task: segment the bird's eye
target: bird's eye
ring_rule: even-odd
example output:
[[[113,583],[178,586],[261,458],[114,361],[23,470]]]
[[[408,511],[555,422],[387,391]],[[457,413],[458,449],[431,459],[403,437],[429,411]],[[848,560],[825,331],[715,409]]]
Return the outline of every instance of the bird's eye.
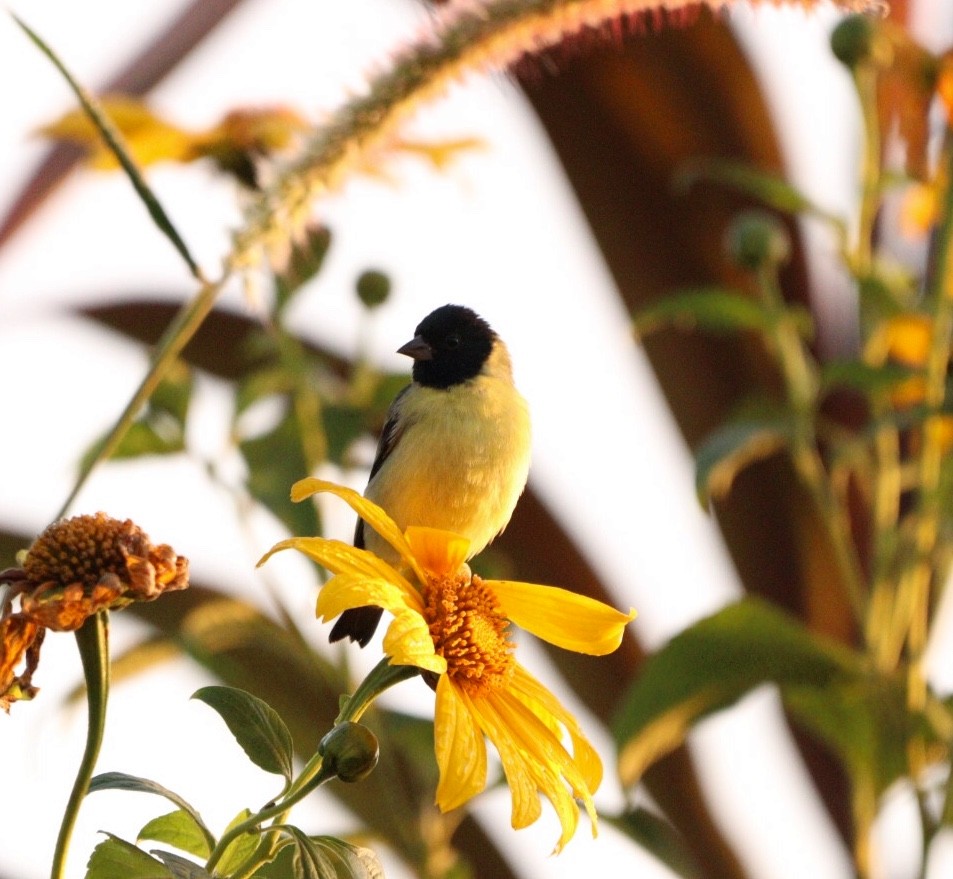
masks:
[[[446,346],[451,349],[457,348],[461,342],[459,334],[453,333],[448,335],[446,339]]]

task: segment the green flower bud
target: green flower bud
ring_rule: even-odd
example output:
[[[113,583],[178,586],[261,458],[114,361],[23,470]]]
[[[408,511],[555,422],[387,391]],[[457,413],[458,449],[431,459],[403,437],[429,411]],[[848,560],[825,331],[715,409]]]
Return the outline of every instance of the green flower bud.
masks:
[[[379,271],[373,270],[367,270],[361,274],[356,283],[356,291],[365,308],[372,309],[384,303],[390,294],[391,282],[387,275]]]
[[[751,210],[741,214],[732,223],[727,233],[726,246],[730,257],[742,267],[753,270],[767,266],[776,266],[786,262],[790,254],[790,239],[786,229],[778,219],[765,211]]]
[[[335,773],[340,780],[349,783],[357,782],[367,777],[376,767],[379,757],[379,748],[377,738],[367,727],[354,722],[346,721],[333,728],[319,743],[318,751],[324,759],[324,766]]]
[[[857,14],[846,17],[833,30],[830,41],[832,52],[839,61],[852,70],[864,63],[870,62],[880,66],[888,66],[892,58],[892,51],[890,42],[876,21],[868,16]]]

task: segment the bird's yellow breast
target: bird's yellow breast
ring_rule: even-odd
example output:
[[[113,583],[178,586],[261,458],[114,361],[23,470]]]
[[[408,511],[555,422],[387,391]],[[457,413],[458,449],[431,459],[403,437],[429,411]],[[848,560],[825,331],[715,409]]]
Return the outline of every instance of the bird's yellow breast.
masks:
[[[366,489],[366,496],[382,506],[402,529],[410,525],[423,525],[452,531],[471,539],[471,556],[484,548],[507,524],[528,477],[530,450],[530,425],[526,403],[509,380],[482,374],[471,381],[445,390],[416,387],[400,401],[400,418],[404,428],[395,447]],[[366,527],[365,538],[367,547],[378,554],[389,555],[387,547]]]

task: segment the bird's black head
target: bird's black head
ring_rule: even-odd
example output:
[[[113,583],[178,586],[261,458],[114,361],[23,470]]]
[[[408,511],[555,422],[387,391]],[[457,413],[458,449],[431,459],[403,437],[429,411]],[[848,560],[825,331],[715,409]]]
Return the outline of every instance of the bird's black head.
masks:
[[[463,306],[445,305],[432,312],[416,327],[414,339],[398,350],[414,359],[412,374],[416,382],[427,387],[445,389],[473,378],[479,373],[490,355],[496,336],[488,324],[473,311]]]

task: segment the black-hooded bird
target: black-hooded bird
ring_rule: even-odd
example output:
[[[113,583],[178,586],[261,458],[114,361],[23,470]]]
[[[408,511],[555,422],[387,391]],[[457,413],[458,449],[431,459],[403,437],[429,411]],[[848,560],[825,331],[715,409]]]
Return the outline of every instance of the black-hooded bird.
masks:
[[[414,338],[397,350],[413,359],[412,382],[396,396],[389,410],[364,495],[386,511],[402,530],[412,525],[433,527],[453,532],[470,539],[470,557],[480,552],[506,527],[527,481],[530,459],[531,431],[527,404],[514,385],[510,357],[505,344],[482,318],[465,306],[445,305],[432,312],[416,328]],[[375,632],[383,610],[370,606],[344,611],[328,636],[332,643],[347,637],[365,647]],[[392,563],[399,561],[396,552],[359,518],[353,543]]]

